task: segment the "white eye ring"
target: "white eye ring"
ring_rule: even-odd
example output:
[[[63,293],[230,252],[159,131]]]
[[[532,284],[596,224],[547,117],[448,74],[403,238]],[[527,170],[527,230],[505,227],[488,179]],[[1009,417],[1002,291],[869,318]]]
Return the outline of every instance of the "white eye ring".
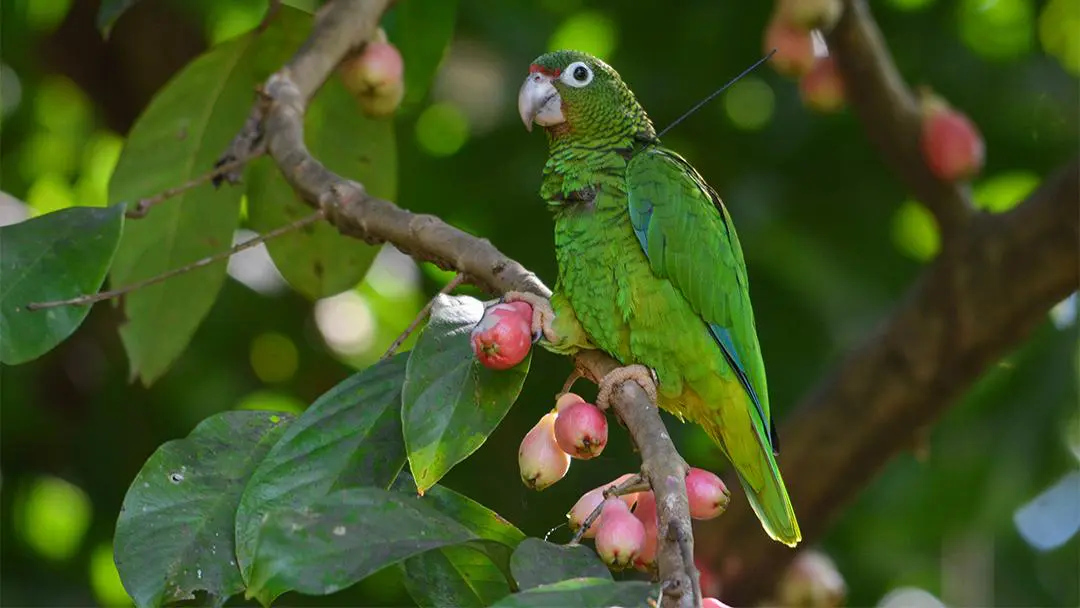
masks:
[[[585,62],[577,61],[569,65],[561,74],[560,79],[563,83],[576,88],[581,88],[591,83],[594,75],[592,70]],[[583,78],[579,78],[582,69],[585,75]]]

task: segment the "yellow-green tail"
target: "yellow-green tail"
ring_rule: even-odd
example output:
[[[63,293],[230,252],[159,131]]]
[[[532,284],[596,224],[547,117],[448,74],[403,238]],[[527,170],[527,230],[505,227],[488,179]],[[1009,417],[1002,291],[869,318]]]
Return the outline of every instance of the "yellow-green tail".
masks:
[[[762,468],[766,474],[762,476],[763,484],[759,491],[755,491],[743,475],[739,475],[740,481],[748,500],[765,530],[771,538],[793,548],[802,539],[800,529],[784,483],[774,457],[770,450],[761,450],[761,454],[769,462]]]

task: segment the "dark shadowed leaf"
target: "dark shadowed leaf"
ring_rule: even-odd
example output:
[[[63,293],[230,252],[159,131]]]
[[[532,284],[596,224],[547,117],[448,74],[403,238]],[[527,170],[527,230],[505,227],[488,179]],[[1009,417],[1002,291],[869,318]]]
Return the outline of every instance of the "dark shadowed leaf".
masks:
[[[430,86],[439,65],[452,39],[457,9],[458,0],[411,0],[396,5],[385,21],[389,40],[400,49],[404,61],[405,103],[412,104],[422,99]]]
[[[352,488],[335,492],[307,507],[278,510],[269,514],[263,523],[247,594],[266,604],[288,590],[313,595],[329,594],[350,586],[382,568],[427,551],[477,540],[476,536],[465,527],[415,497],[377,488]]]
[[[132,202],[180,185],[209,171],[243,125],[254,101],[253,88],[289,57],[310,30],[311,16],[290,7],[284,7],[265,31],[249,33],[215,47],[185,67],[156,96],[132,128],[110,184],[110,200]],[[112,283],[118,287],[148,278],[229,248],[239,219],[242,188],[204,184],[178,195],[153,208],[147,217],[127,224],[111,272]],[[148,385],[161,376],[182,352],[214,302],[226,276],[226,265],[223,261],[128,294],[124,300],[125,322],[119,331],[129,358],[132,375]]]
[[[403,353],[368,368],[346,380],[321,397],[296,420],[255,471],[244,492],[237,511],[236,528],[237,555],[245,580],[249,580],[259,538],[260,524],[267,513],[277,509],[301,508],[318,500],[336,489],[353,486],[389,486],[403,466],[405,459],[400,420],[401,389],[407,355]]]
[[[126,11],[140,0],[102,0],[98,10],[96,21],[97,27],[102,34],[104,38],[108,39],[112,28],[118,18]]]
[[[481,608],[490,605],[510,592],[510,586],[504,575],[487,556],[471,548],[460,546],[434,550],[405,560],[401,565],[405,587],[418,606],[444,608]]]
[[[573,578],[585,577],[612,580],[609,569],[599,559],[593,550],[583,545],[559,545],[547,542],[537,538],[527,538],[520,543],[512,556],[510,564],[513,576],[521,590],[554,583]]]
[[[408,361],[403,398],[403,426],[410,467],[418,489],[422,493],[439,481],[452,467],[466,458],[479,448],[498,425],[518,396],[529,369],[531,353],[517,366],[508,370],[496,371],[485,368],[475,359],[469,342],[470,332],[483,315],[484,305],[474,298],[440,295],[433,306],[430,321],[419,337]]]
[[[278,413],[250,411],[228,411],[203,420],[186,438],[165,443],[151,456],[130,486],[117,522],[114,542],[115,560],[125,588],[139,606],[158,605],[191,597],[196,590],[206,590],[218,603],[245,589],[234,551],[235,514],[245,483],[271,447],[288,427],[289,416]]]
[[[493,605],[493,608],[546,608],[557,606],[564,608],[606,608],[616,606],[623,608],[649,608],[649,598],[657,599],[659,586],[639,581],[613,582],[609,580],[594,578],[576,578],[549,585],[541,586],[507,596]]]
[[[28,303],[67,299],[97,292],[102,284],[117,248],[123,224],[123,204],[104,208],[78,207],[61,210],[0,228],[0,361],[12,365],[32,360],[49,351],[72,334],[89,314],[90,306],[69,306],[29,311],[25,307]]]
[[[366,118],[357,108],[356,102],[338,79],[328,81],[317,95],[306,115],[305,139],[312,154],[330,169],[345,177],[359,181],[374,196],[393,200],[396,192],[396,147],[392,121]],[[305,296],[314,299],[338,293],[354,286],[363,278],[379,249],[360,240],[342,235],[329,223],[319,223],[268,241],[267,248],[277,267],[290,285]],[[255,231],[266,232],[313,213],[313,209],[299,200],[270,159],[261,159],[250,168],[246,177],[250,226]]]

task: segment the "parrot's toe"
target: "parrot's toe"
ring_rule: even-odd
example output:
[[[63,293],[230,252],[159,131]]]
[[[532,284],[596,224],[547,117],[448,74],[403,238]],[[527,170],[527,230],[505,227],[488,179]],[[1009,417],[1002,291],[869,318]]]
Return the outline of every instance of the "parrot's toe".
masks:
[[[533,308],[533,317],[531,323],[534,344],[543,338],[551,343],[558,343],[558,336],[554,331],[552,325],[555,315],[549,301],[545,298],[536,294],[514,291],[505,293],[502,298],[502,302],[513,302],[518,301],[528,303]]]
[[[597,398],[597,406],[603,409],[607,409],[616,388],[626,381],[635,381],[646,393],[653,404],[657,403],[657,388],[656,377],[652,370],[643,365],[637,364],[618,368],[605,375],[599,382],[599,390]]]

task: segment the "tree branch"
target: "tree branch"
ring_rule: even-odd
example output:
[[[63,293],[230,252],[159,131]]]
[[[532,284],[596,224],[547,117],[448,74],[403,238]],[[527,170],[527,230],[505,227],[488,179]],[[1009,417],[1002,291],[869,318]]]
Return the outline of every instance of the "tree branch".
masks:
[[[826,38],[830,53],[834,56],[844,84],[847,101],[860,120],[869,139],[878,149],[892,169],[900,176],[914,196],[935,215],[946,247],[955,234],[962,230],[973,212],[967,187],[955,183],[942,181],[932,174],[924,161],[920,146],[921,116],[918,102],[899,74],[886,44],[865,0],[845,0],[842,17]]]
[[[456,271],[472,283],[494,295],[512,291],[526,291],[550,298],[551,291],[532,273],[497,250],[489,241],[469,235],[433,216],[414,214],[384,200],[369,196],[360,184],[336,175],[311,156],[303,142],[303,118],[307,103],[343,57],[372,36],[390,0],[333,0],[320,9],[313,32],[289,63],[269,78],[247,123],[220,162],[246,157],[254,146],[264,144],[288,181],[304,201],[323,212],[342,233],[372,243],[389,242],[418,260],[430,261],[445,269]],[[671,441],[657,410],[636,382],[624,382],[616,393],[612,404],[642,455],[642,471],[656,495],[660,529],[675,531],[661,538],[658,549],[659,574],[663,583],[663,606],[690,608],[700,596],[697,572],[692,561],[686,563],[683,552],[694,549],[684,479],[688,468]],[[619,364],[600,352],[587,352],[577,357],[574,364],[595,382]]]
[[[967,229],[956,236],[956,242],[931,264],[882,327],[854,350],[784,421],[780,464],[807,543],[816,542],[845,505],[892,457],[913,446],[920,434],[986,370],[1045,321],[1048,310],[1080,285],[1080,157],[1053,173],[1033,194],[1007,214],[975,214]],[[725,602],[746,606],[767,594],[794,553],[762,536],[753,514],[743,501],[734,501],[723,518],[701,523],[700,529],[710,541],[702,557],[719,566]]]

